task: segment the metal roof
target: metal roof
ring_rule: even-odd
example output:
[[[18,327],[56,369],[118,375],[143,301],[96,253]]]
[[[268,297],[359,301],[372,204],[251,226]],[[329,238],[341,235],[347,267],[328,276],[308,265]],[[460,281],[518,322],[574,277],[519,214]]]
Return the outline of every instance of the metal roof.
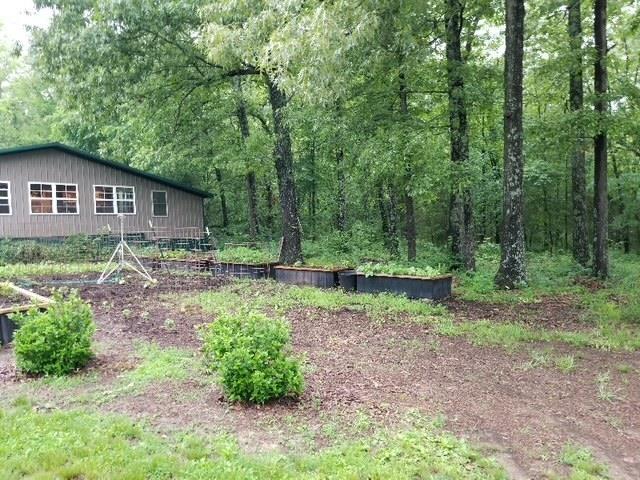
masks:
[[[143,171],[126,165],[122,163],[106,159],[79,149],[55,142],[56,143],[50,143],[8,148],[0,149],[0,156],[45,150],[48,149],[55,149],[97,163],[129,173],[184,191],[203,197],[213,197],[210,193],[169,179],[164,177],[149,173]]]

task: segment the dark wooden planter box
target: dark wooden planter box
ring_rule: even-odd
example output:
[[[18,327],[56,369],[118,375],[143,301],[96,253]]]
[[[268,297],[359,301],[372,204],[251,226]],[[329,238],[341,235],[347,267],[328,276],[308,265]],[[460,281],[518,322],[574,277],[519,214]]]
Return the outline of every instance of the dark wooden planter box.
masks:
[[[446,298],[450,296],[452,291],[452,276],[448,275],[437,277],[423,277],[401,276],[384,275],[380,274],[366,277],[364,274],[357,274],[357,292],[370,293],[390,292],[404,295],[410,298],[415,298],[419,299],[423,298],[436,300]]]
[[[284,283],[299,285],[310,285],[322,288],[333,288],[339,285],[338,273],[348,269],[341,268],[333,269],[327,269],[307,267],[276,266],[274,269],[276,281]]]
[[[344,291],[352,292],[357,290],[357,273],[353,270],[346,270],[344,271],[338,272],[338,277],[340,286]]]
[[[258,264],[226,262],[221,262],[216,264],[212,267],[212,271],[217,274],[226,275],[241,278],[248,278],[257,279],[274,278],[275,276],[274,268],[278,263],[262,263]]]
[[[9,343],[12,341],[14,332],[18,327],[14,322],[9,319],[9,314],[0,314],[0,345],[4,345]]]

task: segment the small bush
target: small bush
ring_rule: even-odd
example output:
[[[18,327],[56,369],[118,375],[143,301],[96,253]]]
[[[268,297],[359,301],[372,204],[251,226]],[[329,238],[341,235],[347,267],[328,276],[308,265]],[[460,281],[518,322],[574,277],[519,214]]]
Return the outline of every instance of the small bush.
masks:
[[[219,372],[219,380],[226,394],[231,401],[246,401],[263,404],[270,400],[286,396],[297,396],[303,392],[303,376],[300,362],[289,354],[290,329],[286,321],[273,319],[257,312],[245,311],[235,314],[223,314],[203,331],[204,353],[208,368]]]
[[[26,373],[52,375],[64,375],[84,366],[92,356],[92,337],[95,330],[92,311],[89,305],[81,300],[77,294],[73,293],[65,299],[61,293],[55,293],[54,302],[45,312],[34,307],[24,314],[14,316],[13,319],[20,325],[20,329],[16,332],[14,341],[18,367]]]

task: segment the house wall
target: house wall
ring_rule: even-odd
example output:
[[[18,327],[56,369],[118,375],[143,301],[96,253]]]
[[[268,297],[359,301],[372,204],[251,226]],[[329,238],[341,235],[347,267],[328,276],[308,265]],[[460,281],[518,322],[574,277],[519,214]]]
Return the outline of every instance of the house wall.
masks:
[[[203,230],[203,199],[199,196],[123,171],[54,149],[2,156],[0,160],[0,181],[10,181],[12,215],[0,215],[0,238],[40,238],[66,236],[79,233],[91,235],[104,233],[109,225],[113,232],[119,232],[119,221],[116,214],[98,215],[94,214],[94,185],[134,186],[135,190],[136,214],[123,216],[126,233],[146,232],[150,230],[149,219],[157,227],[172,231],[174,236],[191,236],[176,233],[177,229],[184,229],[182,233],[196,229]],[[78,185],[79,214],[75,215],[31,214],[29,200],[29,182],[73,183]],[[168,217],[152,217],[152,205],[151,194],[152,190],[167,191]]]

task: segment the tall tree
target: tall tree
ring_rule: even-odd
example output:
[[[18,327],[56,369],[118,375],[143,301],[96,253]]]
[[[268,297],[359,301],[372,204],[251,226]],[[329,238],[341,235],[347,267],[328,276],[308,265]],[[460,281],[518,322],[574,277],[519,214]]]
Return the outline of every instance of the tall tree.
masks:
[[[495,280],[497,286],[504,288],[518,288],[526,283],[526,270],[524,224],[524,201],[523,180],[524,166],[523,143],[523,68],[524,46],[524,25],[525,11],[524,0],[505,0],[506,24],[504,80],[505,97],[504,104],[504,162],[503,185],[503,224],[501,240],[501,261]]]
[[[270,106],[271,105],[275,137],[275,158],[283,225],[283,240],[279,261],[285,264],[291,264],[302,260],[302,230],[298,210],[297,193],[294,176],[293,163],[293,153],[289,126],[284,117],[288,99],[285,93],[269,76],[265,75],[265,80],[268,86]]]
[[[463,0],[446,0],[446,47],[449,111],[450,141],[450,154],[454,172],[452,208],[451,214],[452,238],[452,252],[466,270],[475,270],[475,249],[472,193],[468,185],[469,180],[464,173],[465,168],[469,161],[469,130],[465,97],[464,72],[464,63],[461,51],[461,34],[463,25],[464,5]]]
[[[594,77],[594,90],[596,95],[595,110],[598,115],[598,128],[594,140],[594,181],[595,231],[593,271],[595,276],[605,279],[608,275],[608,205],[607,168],[608,158],[606,116],[608,109],[607,93],[608,85],[607,62],[607,0],[594,0],[594,34],[595,54]]]
[[[250,169],[245,175],[245,181],[247,189],[248,204],[249,234],[251,241],[256,241],[259,233],[258,208],[257,200],[256,179],[255,171]],[[237,77],[233,80],[237,95],[236,106],[236,115],[238,120],[239,128],[241,135],[243,151],[246,151],[246,146],[250,133],[246,102],[243,92],[242,83],[242,77]]]
[[[406,152],[403,152],[403,161],[405,173],[404,183],[405,182],[403,199],[405,208],[405,236],[407,243],[407,261],[415,261],[417,253],[417,235],[415,213],[415,202],[411,191],[413,174],[413,166],[409,157]],[[400,106],[401,120],[404,124],[404,128],[409,128],[407,124],[410,119],[409,114],[408,90],[405,73],[402,69],[403,67],[401,59],[400,66],[401,70],[399,76],[399,86]]]
[[[573,221],[572,234],[572,247],[573,255],[577,262],[586,268],[589,261],[588,228],[586,184],[585,147],[580,115],[583,109],[584,97],[583,81],[582,40],[582,29],[581,0],[569,0],[568,7],[568,29],[571,60],[569,74],[569,103],[571,111],[576,114],[575,123],[575,138],[572,156],[571,168],[572,186],[571,194],[572,198]]]

